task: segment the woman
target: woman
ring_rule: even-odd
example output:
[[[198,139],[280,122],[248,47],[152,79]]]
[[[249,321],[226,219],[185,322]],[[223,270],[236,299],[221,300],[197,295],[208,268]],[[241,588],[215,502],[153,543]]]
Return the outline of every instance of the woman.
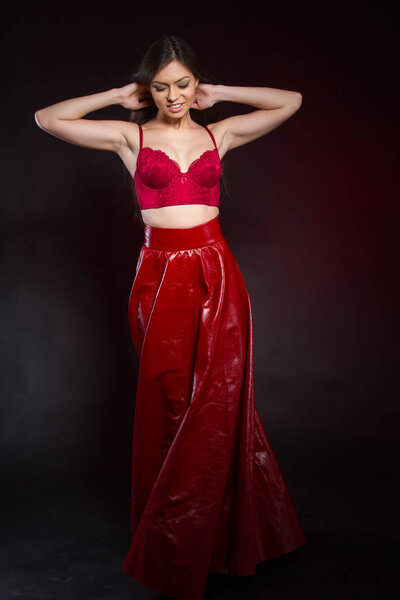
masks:
[[[191,48],[178,36],[165,36],[156,41],[144,55],[133,82],[121,88],[61,102],[35,112],[37,123],[47,132],[73,144],[117,152],[132,177],[144,225],[144,238],[129,299],[129,327],[140,360],[133,432],[131,512],[131,544],[122,568],[146,587],[179,600],[201,600],[209,572],[254,575],[258,562],[290,552],[307,541],[254,402],[252,314],[248,291],[236,261],[222,233],[219,218],[219,196],[222,158],[231,150],[259,138],[290,118],[299,108],[303,99],[299,92],[268,88],[214,85],[197,69]],[[253,105],[255,111],[205,124],[207,111],[223,100]],[[86,120],[83,115],[111,104],[119,104],[133,111],[131,122]]]

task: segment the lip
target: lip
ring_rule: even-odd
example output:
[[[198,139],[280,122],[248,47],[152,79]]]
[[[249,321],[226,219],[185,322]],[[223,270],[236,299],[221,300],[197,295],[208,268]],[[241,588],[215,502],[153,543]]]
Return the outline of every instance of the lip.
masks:
[[[172,112],[179,112],[182,108],[184,104],[183,101],[177,108],[173,108],[169,105],[167,105],[168,110],[170,110]]]

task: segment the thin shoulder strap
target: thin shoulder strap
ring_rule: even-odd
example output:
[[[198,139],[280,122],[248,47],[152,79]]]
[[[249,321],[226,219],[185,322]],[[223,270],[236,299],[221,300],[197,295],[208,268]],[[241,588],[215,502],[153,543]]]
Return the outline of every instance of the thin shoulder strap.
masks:
[[[140,124],[138,124],[139,128],[140,145],[140,149],[142,149],[143,143],[143,132],[142,128]]]
[[[206,126],[204,126],[206,130],[207,130],[210,135],[215,147],[216,149],[217,147],[217,146],[213,135],[209,128]]]

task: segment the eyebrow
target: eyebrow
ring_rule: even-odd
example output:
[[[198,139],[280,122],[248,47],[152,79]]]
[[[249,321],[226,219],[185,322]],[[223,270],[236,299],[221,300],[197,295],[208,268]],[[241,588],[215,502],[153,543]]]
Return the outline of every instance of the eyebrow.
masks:
[[[158,81],[154,80],[156,81],[153,81],[153,83],[157,83],[165,85],[169,85],[164,82]],[[177,83],[183,79],[188,78],[190,78],[190,76],[185,76],[181,78],[176,81],[175,83]]]

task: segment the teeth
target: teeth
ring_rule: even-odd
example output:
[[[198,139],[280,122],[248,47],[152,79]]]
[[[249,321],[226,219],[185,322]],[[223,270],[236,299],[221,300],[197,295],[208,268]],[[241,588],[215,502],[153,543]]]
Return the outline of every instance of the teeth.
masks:
[[[175,108],[180,106],[181,104],[182,103],[179,104],[169,105],[170,107]]]

